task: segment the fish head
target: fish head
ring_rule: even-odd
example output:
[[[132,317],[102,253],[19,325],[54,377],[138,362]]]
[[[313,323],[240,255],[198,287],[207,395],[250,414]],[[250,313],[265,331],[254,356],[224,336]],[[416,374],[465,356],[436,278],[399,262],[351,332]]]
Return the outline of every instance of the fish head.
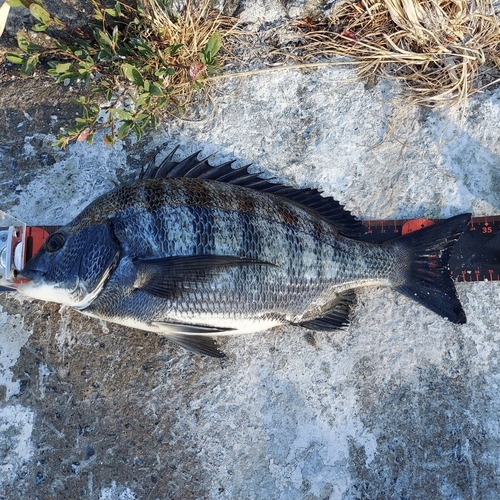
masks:
[[[103,223],[76,229],[69,225],[60,229],[48,237],[36,255],[29,260],[19,275],[20,280],[29,280],[18,285],[18,291],[34,298],[59,303],[81,309],[87,307],[103,288],[118,262],[120,255],[120,245],[114,236],[111,224]]]

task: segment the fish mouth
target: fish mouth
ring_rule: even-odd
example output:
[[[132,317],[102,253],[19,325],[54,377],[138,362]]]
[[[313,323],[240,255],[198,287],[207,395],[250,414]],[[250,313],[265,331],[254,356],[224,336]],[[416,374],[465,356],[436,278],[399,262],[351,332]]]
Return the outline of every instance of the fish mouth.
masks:
[[[35,287],[43,286],[47,284],[45,278],[47,272],[38,269],[29,267],[29,261],[26,266],[22,270],[17,272],[16,279],[16,284],[18,285],[18,289],[24,292],[25,290],[24,286],[31,288]],[[71,295],[76,292],[80,285],[80,280],[78,275],[76,281],[74,288],[68,291]],[[56,286],[53,288],[61,288],[60,286]]]
[[[38,271],[32,270],[26,270],[22,270],[17,272],[15,278],[16,276],[16,282],[17,280],[22,281],[32,281],[43,276],[45,274]]]
[[[37,269],[30,266],[29,260],[22,270],[16,272],[16,280],[33,281],[45,277],[46,272]]]

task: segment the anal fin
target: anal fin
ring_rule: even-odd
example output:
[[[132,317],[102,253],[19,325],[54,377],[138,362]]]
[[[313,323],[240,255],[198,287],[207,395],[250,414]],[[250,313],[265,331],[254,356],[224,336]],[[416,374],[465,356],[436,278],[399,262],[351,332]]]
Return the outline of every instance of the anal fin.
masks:
[[[347,291],[340,293],[331,305],[331,307],[325,314],[309,320],[298,323],[301,326],[314,331],[333,331],[346,326],[349,324],[349,318],[351,310],[356,300],[356,293],[352,290],[347,290]]]

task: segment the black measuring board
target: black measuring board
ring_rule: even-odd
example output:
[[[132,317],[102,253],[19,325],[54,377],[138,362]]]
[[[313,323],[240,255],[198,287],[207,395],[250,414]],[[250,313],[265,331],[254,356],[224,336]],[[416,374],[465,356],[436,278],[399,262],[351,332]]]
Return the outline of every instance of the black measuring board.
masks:
[[[454,246],[449,263],[450,272],[454,280],[461,282],[488,281],[500,281],[500,216],[472,217],[469,226]],[[362,240],[381,243],[439,221],[433,221],[426,219],[413,219],[411,220],[396,220],[364,221],[367,231]]]

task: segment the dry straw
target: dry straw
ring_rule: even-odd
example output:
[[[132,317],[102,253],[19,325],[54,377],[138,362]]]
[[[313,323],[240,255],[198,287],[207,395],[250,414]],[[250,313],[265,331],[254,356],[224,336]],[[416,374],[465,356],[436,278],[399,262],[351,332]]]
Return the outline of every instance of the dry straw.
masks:
[[[331,20],[313,23],[309,20],[298,25],[304,30],[305,52],[308,56],[340,55],[349,57],[356,64],[361,77],[370,77],[380,73],[403,80],[406,84],[413,102],[429,106],[451,106],[463,104],[471,94],[480,90],[480,75],[500,77],[500,24],[490,0],[363,0],[354,2],[343,1],[335,6]]]

